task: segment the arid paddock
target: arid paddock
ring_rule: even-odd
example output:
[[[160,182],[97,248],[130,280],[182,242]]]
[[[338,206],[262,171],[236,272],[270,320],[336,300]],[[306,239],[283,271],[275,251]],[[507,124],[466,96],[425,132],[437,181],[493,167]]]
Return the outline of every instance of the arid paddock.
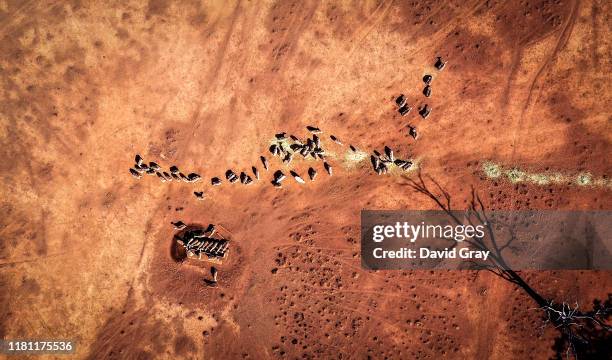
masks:
[[[439,205],[420,187],[419,176],[453,209],[467,209],[476,193],[487,209],[612,210],[611,176],[610,2],[593,0],[533,1],[181,1],[0,1],[0,102],[1,201],[0,206],[0,339],[74,339],[76,359],[98,359],[371,358],[416,359],[549,359],[568,350],[554,326],[542,326],[544,314],[566,311],[553,304],[545,310],[545,299],[592,309],[594,300],[606,301],[612,292],[612,273],[605,271],[524,271],[517,274],[534,292],[530,293],[510,275],[483,271],[368,271],[360,265],[360,210],[439,209]]]

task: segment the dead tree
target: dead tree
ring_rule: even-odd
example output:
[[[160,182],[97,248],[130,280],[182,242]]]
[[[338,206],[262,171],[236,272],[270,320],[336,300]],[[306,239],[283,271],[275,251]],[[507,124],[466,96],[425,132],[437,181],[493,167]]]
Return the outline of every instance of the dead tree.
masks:
[[[551,299],[547,299],[525,281],[518,271],[512,270],[504,260],[502,252],[510,246],[515,238],[511,232],[509,239],[502,244],[498,241],[484,203],[473,188],[470,202],[464,216],[463,221],[453,211],[451,204],[451,196],[442,186],[431,177],[427,177],[428,182],[419,171],[417,179],[405,176],[408,186],[418,193],[428,197],[458,225],[462,225],[466,220],[471,226],[481,225],[485,226],[485,236],[468,239],[463,241],[474,249],[491,252],[486,264],[478,264],[479,268],[488,270],[503,279],[514,284],[524,291],[537,305],[537,309],[541,314],[543,321],[543,328],[551,326],[559,332],[554,346],[558,359],[567,358],[598,358],[612,353],[612,327],[609,323],[612,313],[612,294],[608,294],[608,299],[603,303],[597,299],[593,301],[593,309],[589,311],[581,310],[577,303],[572,307],[565,302],[557,303]],[[433,190],[428,181],[435,186]]]
[[[543,312],[545,318],[542,327],[553,326],[560,332],[560,336],[556,339],[554,348],[558,359],[580,358],[593,359],[603,358],[612,353],[612,327],[608,324],[612,313],[612,294],[608,294],[608,298],[603,304],[598,300],[594,301],[592,311],[581,311],[577,302],[573,307],[567,303],[556,304],[551,300],[550,304],[539,309]]]

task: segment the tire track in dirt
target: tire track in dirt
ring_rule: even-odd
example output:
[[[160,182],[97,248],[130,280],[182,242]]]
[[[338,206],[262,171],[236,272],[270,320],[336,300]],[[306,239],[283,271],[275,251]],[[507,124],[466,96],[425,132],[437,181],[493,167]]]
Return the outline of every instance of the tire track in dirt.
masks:
[[[383,1],[378,6],[366,19],[363,23],[353,34],[347,41],[353,44],[346,54],[342,63],[346,64],[353,54],[357,47],[363,43],[369,33],[384,19],[393,3],[393,0],[386,1],[388,2]],[[341,78],[347,70],[347,66],[342,66],[335,75],[336,81]],[[367,24],[373,17],[374,19],[371,25]],[[383,8],[381,16],[376,14]],[[357,37],[360,40],[356,41]]]
[[[300,11],[296,12],[292,17],[288,28],[285,34],[279,44],[279,48],[274,55],[272,62],[274,68],[280,70],[281,72],[284,67],[294,56],[296,52],[299,40],[312,21],[320,4],[317,0],[314,3],[306,4],[307,10],[305,11],[305,15]],[[287,48],[285,53],[282,48]],[[297,22],[297,26],[294,24]]]
[[[541,76],[558,53],[565,45],[569,39],[577,19],[577,16],[580,0],[575,0],[572,9],[570,16],[561,34],[558,39],[554,49],[546,58],[545,60],[539,68],[529,87],[527,100],[520,119],[522,119],[525,112],[530,105],[534,89],[537,85]]]
[[[353,45],[349,51],[348,58],[350,58],[357,47],[363,43],[363,42],[371,32],[386,16],[389,10],[393,4],[393,0],[389,0],[387,5],[384,0],[366,20],[363,27],[360,28],[359,33],[355,34],[355,38],[350,39]],[[374,17],[372,24],[367,25],[368,21]],[[382,12],[379,16],[375,14],[382,8]],[[356,37],[360,37],[358,41],[354,41]]]
[[[514,50],[510,66],[510,70],[506,84],[504,87],[501,99],[501,106],[502,112],[506,118],[510,116],[509,112],[510,98],[512,90],[512,86],[516,78],[517,73],[521,57],[522,59],[523,48],[517,44]]]
[[[203,93],[192,118],[192,122],[196,122],[197,126],[199,126],[199,120],[204,102],[207,94],[208,96],[216,87],[215,85],[218,78],[219,72],[224,62],[227,51],[230,44],[231,37],[234,32],[237,20],[240,14],[240,10],[241,0],[238,0],[230,18],[230,24],[220,44],[219,49],[216,54],[215,59],[210,69],[204,79],[205,83],[208,87]],[[187,141],[187,145],[191,141]]]
[[[226,58],[231,47],[232,43],[232,38],[235,34],[241,17],[244,11],[242,7],[242,0],[238,0],[230,16],[228,28],[216,52],[215,61],[205,77],[204,82],[206,89],[202,90],[202,95],[196,108],[189,126],[195,129],[200,129],[202,123],[214,123],[209,114],[202,118],[202,113],[205,101],[207,97],[212,95],[216,91],[221,70],[226,62]],[[226,123],[230,125],[224,129],[213,126],[201,131],[209,132],[212,139],[223,139],[227,138],[226,134],[233,134],[238,122],[230,120]],[[198,138],[194,136],[186,136],[187,139],[179,148],[189,151],[193,140]],[[225,134],[220,133],[223,130]]]
[[[482,308],[479,314],[486,314],[479,317],[485,321],[484,326],[475,326],[476,330],[475,338],[477,339],[474,359],[488,359],[492,358],[494,347],[499,330],[503,324],[494,316],[487,316],[490,314],[499,314],[503,306],[505,306],[505,300],[507,297],[507,292],[506,287],[498,286],[497,281],[500,281],[495,277],[490,277],[488,281],[489,285],[486,299],[483,302]]]
[[[541,89],[538,84],[543,74],[548,73],[549,67],[550,64],[559,52],[566,44],[570,37],[577,19],[578,9],[580,4],[580,0],[575,0],[572,6],[571,12],[562,31],[558,38],[554,48],[546,57],[542,62],[533,78],[527,91],[527,97],[517,122],[514,126],[511,160],[514,160],[516,156],[518,146],[520,145],[521,134],[520,134],[524,124],[526,115],[528,117],[532,106],[532,102],[536,104],[539,97],[539,90],[533,101],[534,88]]]
[[[600,11],[602,7],[597,0],[593,0],[591,7],[591,26],[592,32],[591,43],[591,47],[593,62],[594,67],[599,67],[600,63],[600,59],[598,51],[598,45],[600,42],[600,32],[598,24],[598,14],[603,13],[607,13],[606,10]]]

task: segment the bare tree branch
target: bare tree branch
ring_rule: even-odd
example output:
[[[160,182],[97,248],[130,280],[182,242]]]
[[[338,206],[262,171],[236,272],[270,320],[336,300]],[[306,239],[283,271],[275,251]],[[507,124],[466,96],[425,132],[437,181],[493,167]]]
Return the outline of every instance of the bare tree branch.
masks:
[[[471,188],[471,199],[465,213],[465,220],[471,225],[485,225],[487,235],[464,240],[467,245],[479,250],[485,250],[490,252],[488,263],[474,263],[477,268],[486,270],[524,290],[538,305],[537,309],[542,312],[543,326],[551,326],[561,333],[557,342],[559,353],[563,347],[566,358],[573,357],[578,360],[579,354],[596,355],[604,354],[608,351],[609,344],[612,340],[612,327],[608,322],[611,316],[612,300],[612,294],[602,306],[598,300],[594,301],[594,307],[592,311],[584,312],[580,310],[578,303],[573,307],[566,303],[556,304],[551,300],[547,300],[535,290],[521,277],[519,273],[511,269],[505,262],[502,254],[504,250],[509,248],[516,238],[516,233],[513,227],[507,226],[509,230],[509,238],[502,246],[498,245],[492,222],[486,210],[486,206],[474,188]],[[430,188],[420,170],[418,180],[405,176],[406,184],[415,191],[428,197],[457,224],[464,224],[455,214],[451,206],[451,196],[439,183],[429,176],[427,177],[441,195],[437,195]]]

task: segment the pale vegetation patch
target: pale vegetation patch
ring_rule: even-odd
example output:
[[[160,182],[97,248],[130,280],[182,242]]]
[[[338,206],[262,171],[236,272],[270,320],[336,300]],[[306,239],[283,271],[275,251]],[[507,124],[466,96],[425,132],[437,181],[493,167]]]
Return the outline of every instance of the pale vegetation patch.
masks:
[[[572,175],[555,172],[528,172],[517,168],[505,169],[500,165],[487,160],[482,166],[483,173],[490,179],[497,179],[504,176],[512,183],[528,182],[534,184],[542,186],[553,184],[559,185],[562,184],[569,184],[573,183],[579,186],[588,187],[586,186],[608,187],[612,187],[612,182],[605,177],[596,178],[589,172],[584,172]]]

